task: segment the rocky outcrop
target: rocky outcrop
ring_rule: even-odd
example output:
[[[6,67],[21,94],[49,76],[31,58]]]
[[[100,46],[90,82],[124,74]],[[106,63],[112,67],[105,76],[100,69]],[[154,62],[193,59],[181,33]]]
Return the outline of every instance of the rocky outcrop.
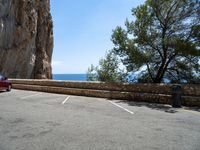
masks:
[[[52,76],[51,61],[53,46],[53,27],[52,20],[50,12],[50,0],[0,0],[0,73],[11,78],[25,78],[50,79]]]

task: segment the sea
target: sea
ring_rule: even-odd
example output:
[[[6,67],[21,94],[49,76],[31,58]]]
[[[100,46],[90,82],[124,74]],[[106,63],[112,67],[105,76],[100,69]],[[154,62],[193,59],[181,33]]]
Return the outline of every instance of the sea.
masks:
[[[62,80],[77,81],[87,81],[87,77],[86,76],[88,75],[84,74],[53,74],[53,80]]]

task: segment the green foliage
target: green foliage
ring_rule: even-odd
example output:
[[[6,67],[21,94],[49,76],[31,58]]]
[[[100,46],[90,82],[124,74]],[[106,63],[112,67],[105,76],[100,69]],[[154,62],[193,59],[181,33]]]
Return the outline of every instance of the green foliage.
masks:
[[[96,73],[97,68],[92,64],[91,65],[88,69],[87,74],[87,81],[98,81],[97,72]]]
[[[129,72],[134,72],[139,70],[145,66],[146,69],[138,76],[138,82],[151,82],[158,83],[163,82],[166,78],[170,82],[174,82],[178,83],[183,82],[191,83],[195,82],[199,82],[200,78],[200,14],[200,2],[195,0],[147,0],[145,4],[133,9],[132,12],[136,20],[130,21],[126,20],[126,30],[119,26],[113,31],[112,40],[115,46],[113,50],[115,54],[119,56],[121,60]]]
[[[112,82],[125,82],[126,80],[126,74],[122,72],[125,72],[121,70],[120,69],[120,62],[117,56],[111,51],[112,52],[107,53],[104,59],[101,59],[99,62],[99,66],[95,67],[92,64],[88,69],[87,76],[87,80],[90,81],[95,81]]]

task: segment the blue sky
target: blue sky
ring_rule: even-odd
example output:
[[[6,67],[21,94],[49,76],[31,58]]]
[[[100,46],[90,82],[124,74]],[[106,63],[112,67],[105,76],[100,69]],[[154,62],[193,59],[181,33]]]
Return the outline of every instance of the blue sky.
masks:
[[[144,3],[144,0],[51,0],[51,11],[54,23],[54,48],[52,64],[54,74],[77,73],[86,73],[88,68],[92,64],[97,65],[100,58],[103,58],[107,50],[109,50],[113,48],[112,42],[110,41],[112,32],[112,30],[116,28],[116,26],[124,26],[126,18],[130,19],[134,18],[131,15],[131,9],[139,5],[140,4]]]

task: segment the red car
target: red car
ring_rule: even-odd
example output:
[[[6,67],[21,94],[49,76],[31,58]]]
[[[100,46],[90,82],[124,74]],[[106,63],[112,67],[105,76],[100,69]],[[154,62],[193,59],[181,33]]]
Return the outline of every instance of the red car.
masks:
[[[7,77],[5,77],[0,74],[0,90],[3,90],[10,91],[12,86],[10,81],[8,81]]]

